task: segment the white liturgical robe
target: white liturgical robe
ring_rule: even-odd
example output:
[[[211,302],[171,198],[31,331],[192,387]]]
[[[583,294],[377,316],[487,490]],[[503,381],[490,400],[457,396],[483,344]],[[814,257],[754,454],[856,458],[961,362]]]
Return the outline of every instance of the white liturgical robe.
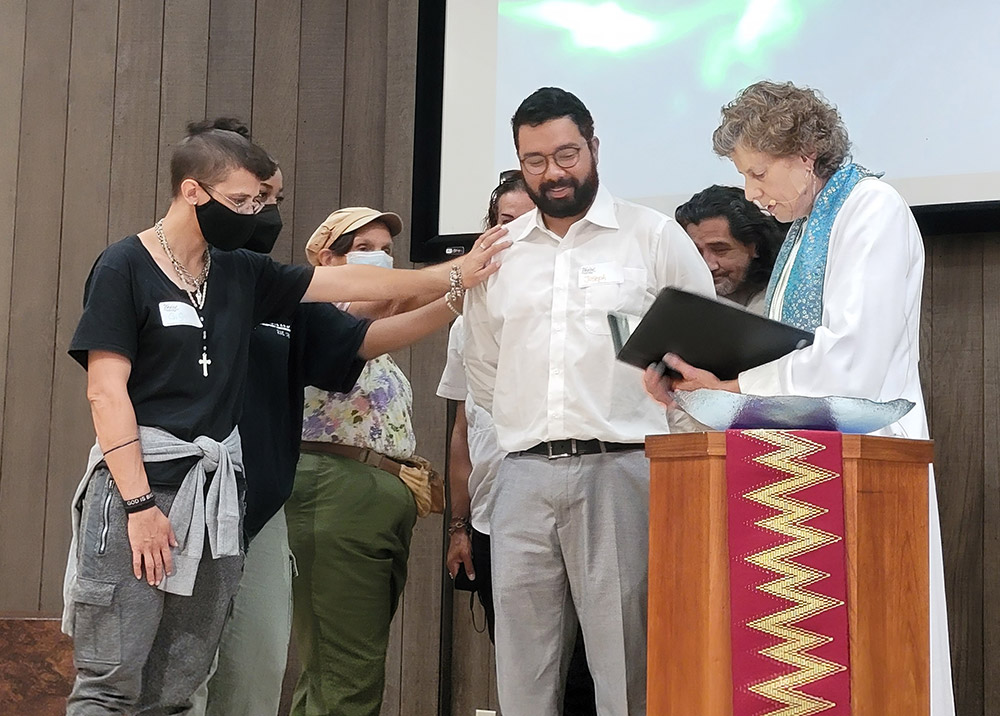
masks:
[[[816,329],[814,343],[772,362],[739,374],[740,392],[757,395],[850,396],[886,401],[902,397],[914,402],[916,406],[898,422],[885,429],[879,434],[926,440],[929,436],[918,371],[920,307],[923,280],[924,252],[921,234],[905,201],[891,186],[872,177],[860,181],[839,210],[832,227],[823,290],[822,324]],[[933,475],[931,470],[929,527],[930,545],[931,716],[955,716],[951,674],[940,525]],[[795,255],[785,265],[768,316],[780,320],[784,292]]]

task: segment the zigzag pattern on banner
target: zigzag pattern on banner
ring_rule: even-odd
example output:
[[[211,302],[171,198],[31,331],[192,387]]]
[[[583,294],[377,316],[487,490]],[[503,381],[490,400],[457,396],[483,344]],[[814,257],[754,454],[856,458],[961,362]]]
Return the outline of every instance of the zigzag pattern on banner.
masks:
[[[750,691],[783,705],[766,716],[813,716],[836,706],[828,700],[803,693],[802,687],[844,670],[846,666],[809,654],[811,650],[829,642],[830,638],[796,626],[802,620],[843,604],[841,600],[810,591],[809,585],[828,577],[827,573],[794,562],[799,556],[840,540],[838,536],[804,524],[827,511],[788,495],[836,477],[837,473],[805,463],[804,459],[826,448],[822,445],[785,431],[769,430],[747,430],[746,435],[776,448],[754,460],[789,477],[746,493],[745,498],[776,510],[778,514],[754,523],[761,528],[792,539],[788,542],[744,558],[750,563],[779,575],[777,579],[758,586],[759,590],[790,602],[792,606],[749,622],[747,626],[779,639],[778,643],[759,652],[796,670],[750,687]]]

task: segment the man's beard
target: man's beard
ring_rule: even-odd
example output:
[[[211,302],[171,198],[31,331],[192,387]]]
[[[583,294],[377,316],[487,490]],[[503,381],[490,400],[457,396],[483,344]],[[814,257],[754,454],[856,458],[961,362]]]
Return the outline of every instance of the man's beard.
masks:
[[[713,275],[713,281],[715,285],[717,296],[728,297],[734,295],[745,289],[750,289],[746,281],[753,259],[746,267],[740,274],[732,271],[722,277],[717,278]]]
[[[715,280],[717,295],[725,297],[734,293],[742,286],[742,281],[737,281],[728,275],[719,279]]]
[[[599,183],[596,162],[585,180],[579,182],[569,175],[556,181],[543,182],[537,194],[530,186],[526,186],[527,193],[543,215],[559,219],[573,217],[585,213],[592,203],[598,190]],[[571,195],[561,198],[550,198],[546,195],[546,191],[566,186],[574,189]]]

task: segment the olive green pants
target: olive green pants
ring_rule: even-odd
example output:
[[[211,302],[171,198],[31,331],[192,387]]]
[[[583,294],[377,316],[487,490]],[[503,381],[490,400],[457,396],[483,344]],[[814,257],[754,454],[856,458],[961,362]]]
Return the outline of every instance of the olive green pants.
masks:
[[[380,710],[385,677],[385,661],[390,625],[406,580],[408,552],[417,509],[410,491],[396,476],[341,456],[303,452],[298,465],[294,491],[286,506],[290,550],[296,555],[299,572],[293,583],[293,633],[303,670],[295,689],[292,716],[377,716]]]

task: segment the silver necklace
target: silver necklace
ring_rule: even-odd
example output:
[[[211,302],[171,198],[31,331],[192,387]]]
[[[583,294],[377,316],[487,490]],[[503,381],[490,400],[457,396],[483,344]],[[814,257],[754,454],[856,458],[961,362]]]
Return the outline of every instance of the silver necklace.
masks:
[[[185,266],[177,260],[165,238],[162,226],[163,220],[159,219],[154,225],[155,232],[162,248],[169,259],[173,268],[193,306],[198,312],[202,330],[203,347],[201,356],[198,362],[202,369],[203,377],[208,378],[208,369],[212,362],[207,356],[207,331],[204,317],[202,313],[205,301],[207,289],[207,280],[211,266],[211,255],[207,247],[203,255],[204,265],[198,277],[192,276]]]
[[[195,308],[199,311],[203,309],[207,287],[207,280],[211,266],[211,255],[207,247],[204,252],[203,259],[203,267],[198,277],[194,277],[182,263],[174,255],[165,237],[162,226],[163,220],[159,219],[154,226],[155,232],[160,244],[171,263],[176,275],[184,285],[184,289]]]

